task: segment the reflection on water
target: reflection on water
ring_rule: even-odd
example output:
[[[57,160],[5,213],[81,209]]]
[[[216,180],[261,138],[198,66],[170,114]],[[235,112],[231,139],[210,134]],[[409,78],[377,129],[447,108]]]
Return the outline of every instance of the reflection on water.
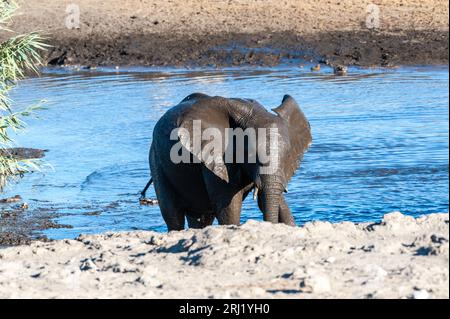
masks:
[[[46,159],[55,168],[44,175],[36,173],[28,176],[1,196],[20,194],[30,205],[30,209],[48,209],[62,214],[58,221],[74,228],[49,230],[45,233],[52,238],[71,238],[78,234],[119,230],[140,229],[167,230],[157,207],[138,206],[138,194],[149,178],[147,156],[154,124],[165,111],[192,92],[202,92],[212,95],[254,98],[270,109],[277,106],[285,93],[295,97],[311,122],[314,142],[302,165],[291,181],[287,199],[298,223],[316,219],[334,221],[348,220],[357,221],[377,220],[385,213],[395,210],[414,215],[448,210],[448,67],[416,67],[393,69],[350,69],[350,76],[335,77],[330,68],[314,74],[304,69],[256,69],[195,70],[130,68],[121,70],[105,69],[78,72],[61,69],[47,69],[41,77],[23,81],[13,93],[13,98],[23,106],[41,99],[49,99],[48,110],[40,112],[41,120],[30,120],[27,133],[17,137],[18,145],[49,149]],[[249,196],[244,205],[242,220],[263,217]],[[154,196],[152,187],[148,194]]]

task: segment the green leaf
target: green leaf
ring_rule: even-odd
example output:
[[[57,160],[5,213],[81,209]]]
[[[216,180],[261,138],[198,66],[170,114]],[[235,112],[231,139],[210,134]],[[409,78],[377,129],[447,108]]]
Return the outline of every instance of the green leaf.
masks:
[[[35,116],[35,111],[43,109],[43,101],[34,105],[29,106],[22,110],[14,111],[12,107],[13,103],[9,96],[9,92],[16,84],[20,80],[24,78],[26,71],[33,71],[37,73],[39,68],[42,64],[40,52],[49,47],[44,41],[45,39],[35,32],[19,35],[13,35],[8,39],[0,43],[0,149],[5,150],[15,144],[8,132],[20,132],[26,127],[26,123],[21,118],[31,116]],[[0,156],[0,192],[9,181],[16,180],[28,172],[39,171],[48,165],[41,160],[20,159],[16,159],[12,156]],[[13,32],[6,27],[10,22],[12,17],[18,8],[16,1],[12,0],[0,0],[0,31]]]

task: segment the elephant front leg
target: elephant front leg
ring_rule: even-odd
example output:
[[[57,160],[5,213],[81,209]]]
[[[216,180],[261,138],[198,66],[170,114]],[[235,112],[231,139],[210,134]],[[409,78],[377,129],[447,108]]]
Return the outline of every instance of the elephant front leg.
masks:
[[[240,218],[243,198],[243,194],[241,190],[235,194],[232,198],[230,204],[218,212],[216,216],[220,225],[240,225]]]
[[[188,223],[189,228],[199,229],[212,225],[212,224],[214,220],[215,216],[211,214],[203,214],[199,217],[190,216],[189,214],[186,214],[186,216]]]
[[[220,225],[240,225],[240,216],[244,192],[239,186],[231,185],[215,176],[210,170],[203,166],[202,171],[206,190],[207,190],[212,209],[215,211],[215,217],[217,218]],[[230,168],[228,173],[232,177],[238,175],[238,172],[234,171]]]

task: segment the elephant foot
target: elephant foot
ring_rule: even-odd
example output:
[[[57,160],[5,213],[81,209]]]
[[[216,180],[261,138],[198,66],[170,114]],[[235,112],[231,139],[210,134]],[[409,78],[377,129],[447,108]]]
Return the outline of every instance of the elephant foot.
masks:
[[[201,216],[195,217],[187,215],[186,216],[188,223],[189,228],[199,229],[202,228],[212,225],[213,222],[215,217],[211,214],[202,214]]]

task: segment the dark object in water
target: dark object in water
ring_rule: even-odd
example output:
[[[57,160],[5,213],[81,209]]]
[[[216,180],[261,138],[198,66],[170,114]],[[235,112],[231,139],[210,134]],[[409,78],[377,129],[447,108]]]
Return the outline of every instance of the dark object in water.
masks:
[[[45,156],[45,152],[49,151],[47,150],[38,149],[30,148],[3,148],[1,149],[0,150],[0,156],[13,158],[18,159],[30,159],[41,158]]]
[[[347,66],[339,65],[334,67],[334,74],[337,75],[342,76],[347,74],[348,70]]]
[[[67,51],[64,51],[62,54],[52,59],[48,62],[48,65],[53,66],[60,66],[64,65],[67,58]]]
[[[13,203],[21,201],[22,199],[20,195],[15,195],[15,196],[7,198],[0,199],[0,203]]]
[[[321,69],[321,68],[320,64],[318,64],[316,65],[312,67],[311,66],[311,71],[320,71]]]
[[[142,205],[158,205],[158,201],[157,199],[141,198],[140,197],[139,203]]]
[[[92,212],[87,212],[83,213],[83,215],[88,216],[96,216],[101,215],[101,212],[99,211],[90,211]]]

